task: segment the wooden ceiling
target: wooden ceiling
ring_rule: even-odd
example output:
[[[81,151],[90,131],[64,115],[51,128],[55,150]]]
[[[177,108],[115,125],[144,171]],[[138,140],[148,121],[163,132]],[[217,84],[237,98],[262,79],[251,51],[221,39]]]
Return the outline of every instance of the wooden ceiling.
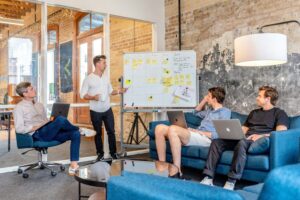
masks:
[[[2,17],[16,19],[20,19],[26,15],[26,13],[30,12],[33,7],[34,9],[36,4],[35,4],[23,1],[9,0],[0,0],[0,16]],[[4,28],[9,26],[6,24],[1,24],[0,22],[0,31]]]

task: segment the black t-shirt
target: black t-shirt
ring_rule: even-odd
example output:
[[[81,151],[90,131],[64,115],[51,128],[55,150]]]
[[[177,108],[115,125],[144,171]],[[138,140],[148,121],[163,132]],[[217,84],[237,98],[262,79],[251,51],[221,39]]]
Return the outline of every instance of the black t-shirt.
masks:
[[[276,126],[281,125],[285,125],[288,129],[289,125],[289,119],[285,111],[275,107],[269,110],[263,110],[262,108],[251,111],[247,118],[247,119],[244,124],[244,126],[248,127],[249,129],[246,135],[247,137],[253,134],[266,134],[271,132],[272,131],[276,130]]]

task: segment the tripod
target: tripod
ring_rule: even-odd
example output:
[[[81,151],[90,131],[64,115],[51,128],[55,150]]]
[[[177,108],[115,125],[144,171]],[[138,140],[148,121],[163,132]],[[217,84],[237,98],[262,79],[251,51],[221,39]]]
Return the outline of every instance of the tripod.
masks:
[[[127,141],[127,144],[132,144],[133,140],[136,144],[139,144],[148,136],[146,135],[139,140],[139,120],[142,125],[144,129],[144,130],[148,132],[148,130],[146,126],[142,120],[142,119],[136,111],[134,114],[134,120],[131,128],[129,134]],[[135,139],[134,137],[135,134]]]

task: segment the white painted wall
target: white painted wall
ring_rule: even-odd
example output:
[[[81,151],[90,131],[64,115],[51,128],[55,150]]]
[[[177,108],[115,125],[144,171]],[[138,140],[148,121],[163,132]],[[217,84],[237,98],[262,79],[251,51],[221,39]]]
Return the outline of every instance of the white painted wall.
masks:
[[[58,6],[64,6],[77,9],[96,12],[124,17],[142,20],[151,22],[155,24],[155,29],[157,32],[157,50],[161,51],[165,50],[165,15],[164,0],[34,0],[37,2],[46,2],[46,3]]]

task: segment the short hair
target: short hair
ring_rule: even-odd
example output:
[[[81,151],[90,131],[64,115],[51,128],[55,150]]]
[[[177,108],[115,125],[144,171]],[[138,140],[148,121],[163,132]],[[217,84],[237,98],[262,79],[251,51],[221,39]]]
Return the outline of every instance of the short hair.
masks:
[[[104,55],[98,55],[93,58],[93,63],[95,67],[96,65],[96,63],[100,61],[102,59],[106,59],[106,56]]]
[[[29,82],[23,82],[19,83],[16,87],[16,92],[19,96],[24,97],[23,93],[27,92],[27,88],[31,86],[31,83]]]
[[[220,87],[211,87],[213,88],[209,88],[208,90],[212,95],[213,98],[216,98],[217,102],[221,104],[224,102],[226,93],[224,88]]]
[[[277,89],[269,86],[261,86],[259,89],[259,91],[265,91],[264,94],[265,98],[270,97],[271,104],[274,106],[275,106],[279,96],[278,91],[276,90]]]

